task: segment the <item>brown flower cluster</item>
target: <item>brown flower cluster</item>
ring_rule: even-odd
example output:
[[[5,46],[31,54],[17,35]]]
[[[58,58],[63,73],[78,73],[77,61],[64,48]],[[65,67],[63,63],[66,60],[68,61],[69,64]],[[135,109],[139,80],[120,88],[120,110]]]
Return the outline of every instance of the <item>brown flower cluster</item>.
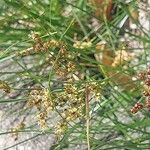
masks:
[[[150,68],[147,69],[147,70],[140,73],[139,72],[138,78],[139,76],[139,79],[143,81],[143,85],[144,89],[143,94],[146,98],[146,100],[145,104],[143,104],[139,102],[136,103],[132,109],[131,107],[131,112],[134,113],[136,113],[140,110],[144,108],[146,108],[150,109]]]
[[[0,80],[0,90],[2,90],[7,93],[10,93],[11,88],[10,87],[7,82]]]
[[[36,107],[38,111],[37,119],[38,121],[39,126],[40,124],[41,129],[45,129],[48,127],[47,122],[49,112],[53,111],[59,111],[59,114],[61,114],[62,118],[59,122],[59,123],[55,125],[56,134],[61,135],[63,131],[64,132],[67,127],[67,122],[73,121],[74,120],[81,116],[82,112],[82,108],[84,104],[83,94],[82,95],[80,90],[79,92],[78,89],[72,85],[70,84],[65,84],[64,87],[64,91],[60,92],[56,92],[52,94],[46,89],[40,89],[32,90],[29,94],[28,107]]]
[[[83,119],[85,116],[83,109],[85,106],[85,96],[86,98],[85,91],[88,86],[89,91],[90,99],[91,100],[95,98],[94,96],[100,96],[100,86],[94,82],[90,82],[86,84],[75,84],[71,82],[69,83],[65,83],[64,86],[64,90],[63,92],[58,94],[57,97],[57,103],[60,103],[56,106],[59,110],[60,107],[62,111],[61,112],[62,120],[60,120],[58,124],[55,127],[55,131],[57,135],[61,135],[67,128],[68,127],[68,123],[78,121],[76,120],[80,121],[81,117]]]
[[[30,94],[29,92],[29,97],[28,104],[27,102],[28,107],[36,107],[38,111],[37,118],[39,126],[43,129],[45,129],[47,127],[47,123],[46,122],[48,121],[46,121],[48,117],[48,113],[52,110],[54,109],[54,104],[52,100],[52,97],[48,90],[49,89],[34,89],[36,90],[31,90]]]
[[[24,129],[25,128],[25,124],[24,121],[21,121],[16,127],[11,129],[12,134],[12,138],[13,136],[14,140],[18,140],[18,139],[19,133],[18,135],[19,131],[20,131]]]
[[[63,60],[63,56],[62,58],[61,56],[58,62],[54,67],[54,68],[56,75],[57,75],[63,78],[69,76],[67,75],[75,73],[76,69],[77,71],[76,65],[74,61],[70,59],[70,61],[66,56]]]
[[[91,81],[85,85],[85,82],[84,84],[76,81],[77,82],[70,80],[69,81],[62,84],[63,87],[62,87],[61,91],[55,91],[49,92],[49,90],[44,88],[32,90],[29,94],[28,107],[32,108],[34,107],[36,108],[38,113],[37,117],[38,123],[39,124],[41,129],[46,129],[48,126],[47,119],[48,121],[49,113],[51,112],[55,112],[62,117],[60,119],[54,126],[55,130],[55,133],[59,136],[63,134],[68,127],[71,122],[77,122],[84,118],[85,117],[84,110],[83,112],[85,105],[85,91],[86,87],[88,87],[90,98],[94,100],[96,98],[98,98],[100,91],[100,86],[93,81]]]
[[[59,53],[55,53],[51,52],[46,60],[46,62],[52,66],[53,66],[53,70],[55,71],[56,75],[62,78],[66,78],[70,76],[70,75],[72,76],[77,70],[78,72],[77,65],[77,60],[76,62],[77,53],[74,52],[70,52],[65,45],[62,45],[58,52]]]
[[[67,129],[68,127],[67,126],[67,122],[63,120],[59,122],[55,125],[55,133],[58,137],[59,136],[64,133]]]
[[[62,42],[54,40],[55,39],[52,39],[48,41],[43,41],[39,35],[40,34],[34,33],[32,33],[31,38],[32,38],[34,42],[33,46],[18,53],[17,54],[17,55],[22,56],[26,56],[42,52],[47,52],[50,48],[54,48],[61,47],[62,43]]]
[[[142,107],[144,107],[142,103],[138,102],[131,108],[131,113],[136,113],[140,110],[144,108]]]
[[[77,119],[81,118],[83,115],[83,110],[82,112],[84,105],[84,89],[83,89],[72,83],[65,83],[64,86],[63,91],[58,93],[56,93],[56,98],[55,100],[57,104],[56,108],[59,110],[62,117],[62,118],[57,125],[56,123],[55,129],[55,133],[59,136],[62,135],[67,128],[68,128],[68,124],[71,122],[77,121]]]
[[[48,120],[50,116],[50,113],[58,114],[59,121],[54,125],[55,133],[61,136],[71,123],[80,121],[81,119],[85,117],[85,94],[85,90],[88,86],[90,98],[94,100],[100,98],[100,87],[98,83],[94,81],[89,81],[85,83],[84,79],[83,74],[80,69],[79,58],[79,52],[68,50],[68,46],[63,42],[52,40],[45,42],[42,40],[38,34],[33,34],[32,37],[34,43],[33,47],[29,50],[29,54],[33,53],[46,52],[45,65],[46,67],[50,68],[52,72],[52,79],[50,83],[51,88],[43,88],[39,87],[37,88],[33,87],[28,96],[28,100],[27,104],[28,108],[36,108],[37,114],[37,121],[41,129],[45,129],[49,127]],[[91,46],[90,42],[76,43],[80,48],[84,47],[87,48]],[[58,48],[54,49],[49,50],[49,48]],[[54,80],[53,78],[54,74]]]

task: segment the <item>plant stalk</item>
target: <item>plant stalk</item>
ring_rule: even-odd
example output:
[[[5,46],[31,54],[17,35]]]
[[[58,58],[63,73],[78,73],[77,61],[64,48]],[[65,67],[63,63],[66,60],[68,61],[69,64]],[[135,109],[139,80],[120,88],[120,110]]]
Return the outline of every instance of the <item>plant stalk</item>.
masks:
[[[89,129],[90,125],[90,121],[89,108],[89,100],[90,102],[89,93],[90,92],[88,88],[89,87],[86,87],[85,96],[86,110],[86,132],[87,140],[87,144],[88,150],[90,150],[90,134],[89,136],[90,130]]]

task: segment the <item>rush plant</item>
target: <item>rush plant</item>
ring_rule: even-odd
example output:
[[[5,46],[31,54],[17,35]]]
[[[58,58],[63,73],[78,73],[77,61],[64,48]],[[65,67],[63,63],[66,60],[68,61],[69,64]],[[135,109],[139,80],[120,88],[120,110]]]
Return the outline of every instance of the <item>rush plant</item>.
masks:
[[[147,27],[149,12],[149,6],[148,2],[132,0],[131,1],[113,0],[30,0],[1,0],[0,3],[0,91],[0,119],[1,123],[0,134],[0,149],[27,149],[35,149],[66,150],[72,149],[105,150],[137,150],[150,149],[149,128],[150,124],[149,113],[150,104],[149,91],[150,80],[149,76],[150,72],[149,67],[149,48],[150,39],[149,28]],[[142,14],[146,18],[144,22],[140,19]],[[5,138],[9,139],[5,144],[4,140]]]

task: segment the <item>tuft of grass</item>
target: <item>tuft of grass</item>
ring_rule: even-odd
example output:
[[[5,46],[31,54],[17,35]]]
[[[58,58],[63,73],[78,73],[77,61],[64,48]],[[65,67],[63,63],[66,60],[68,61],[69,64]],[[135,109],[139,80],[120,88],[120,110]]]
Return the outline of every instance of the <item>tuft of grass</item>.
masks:
[[[150,123],[149,110],[145,108],[135,114],[130,113],[130,109],[138,102],[145,103],[145,97],[141,94],[144,88],[137,76],[138,73],[149,67],[149,44],[150,40],[149,33],[143,26],[135,14],[143,10],[148,16],[150,11],[140,8],[142,2],[138,3],[134,0],[129,3],[119,0],[113,1],[114,11],[111,19],[107,18],[104,10],[103,14],[95,15],[97,11],[101,12],[101,8],[97,8],[98,4],[94,5],[91,1],[80,0],[76,1],[58,0],[1,0],[0,5],[0,72],[0,107],[2,111],[0,137],[6,136],[8,138],[17,140],[12,143],[8,141],[7,148],[4,143],[1,149],[11,149],[21,145],[28,149],[28,142],[34,140],[40,150],[41,143],[46,136],[53,138],[54,142],[48,146],[49,140],[45,140],[43,147],[57,150],[78,148],[79,149],[98,150],[112,149],[133,150],[150,149],[149,130]],[[130,24],[134,24],[137,28],[132,30]],[[25,126],[18,126],[23,122]],[[8,121],[9,125],[5,126]],[[43,137],[39,140],[36,138]]]

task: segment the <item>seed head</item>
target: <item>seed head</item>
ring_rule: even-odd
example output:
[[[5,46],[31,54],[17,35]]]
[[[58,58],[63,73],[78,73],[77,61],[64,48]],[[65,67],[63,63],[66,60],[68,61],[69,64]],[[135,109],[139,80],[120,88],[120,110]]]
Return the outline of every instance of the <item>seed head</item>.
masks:
[[[10,93],[11,88],[9,87],[11,86],[7,85],[9,84],[4,81],[0,80],[0,90],[2,90],[7,93]]]
[[[150,86],[150,78],[149,77],[143,82],[148,86]]]
[[[55,127],[55,134],[58,136],[62,135],[66,130],[67,128],[67,123],[64,121],[62,121],[58,123]]]

